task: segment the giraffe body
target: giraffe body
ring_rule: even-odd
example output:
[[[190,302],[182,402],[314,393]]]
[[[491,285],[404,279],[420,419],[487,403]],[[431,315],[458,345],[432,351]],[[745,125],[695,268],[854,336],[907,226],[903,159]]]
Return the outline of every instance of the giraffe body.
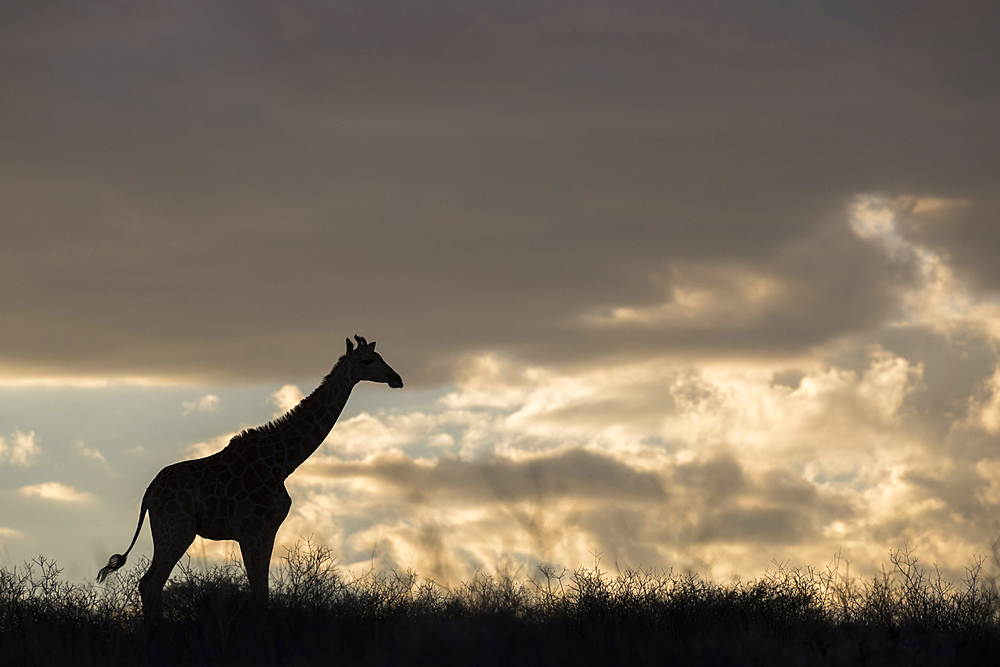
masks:
[[[138,584],[146,616],[160,615],[162,589],[176,563],[198,535],[213,540],[229,539],[238,541],[254,599],[262,607],[268,600],[268,569],[276,534],[292,504],[283,482],[321,444],[337,420],[355,384],[363,380],[388,383],[391,387],[402,387],[402,379],[374,351],[375,343],[356,336],[359,345],[356,351],[348,339],[347,350],[318,388],[284,417],[234,437],[224,450],[200,459],[184,461],[163,468],[145,491],[135,536],[126,553],[113,556],[98,575],[98,582],[125,563],[148,510],[154,546],[153,562]]]

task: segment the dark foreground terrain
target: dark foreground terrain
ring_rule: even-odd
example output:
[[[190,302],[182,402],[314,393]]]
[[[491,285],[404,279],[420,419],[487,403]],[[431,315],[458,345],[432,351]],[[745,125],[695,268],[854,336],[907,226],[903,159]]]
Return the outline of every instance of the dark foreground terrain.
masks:
[[[822,572],[781,568],[759,580],[721,586],[686,575],[628,570],[614,574],[593,570],[559,573],[543,569],[531,579],[482,575],[449,591],[409,573],[367,574],[357,578],[342,576],[332,565],[329,551],[306,544],[289,553],[272,583],[272,604],[266,613],[253,613],[241,568],[236,562],[202,571],[181,567],[165,593],[166,617],[156,624],[142,621],[134,587],[146,563],[137,563],[103,588],[62,582],[56,565],[41,557],[21,568],[0,570],[0,665],[341,665],[548,665],[571,664],[628,665],[903,665],[996,664],[1000,651],[1000,596],[992,582],[981,579],[980,562],[970,569],[966,580],[952,586],[922,569],[908,552],[890,553],[891,571],[869,582],[841,578],[836,562]]]

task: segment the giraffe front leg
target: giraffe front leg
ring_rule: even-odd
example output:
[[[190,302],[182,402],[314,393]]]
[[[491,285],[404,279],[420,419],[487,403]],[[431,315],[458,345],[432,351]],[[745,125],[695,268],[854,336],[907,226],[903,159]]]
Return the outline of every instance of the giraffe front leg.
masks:
[[[276,530],[267,534],[239,540],[240,547],[255,606],[259,610],[266,609],[269,599],[269,590],[268,586],[269,574],[269,565],[275,539]]]

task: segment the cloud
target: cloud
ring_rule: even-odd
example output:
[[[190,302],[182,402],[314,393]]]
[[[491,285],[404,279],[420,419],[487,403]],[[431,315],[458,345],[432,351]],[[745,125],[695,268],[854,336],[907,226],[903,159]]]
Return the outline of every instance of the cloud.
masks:
[[[911,266],[916,279],[914,285],[903,294],[901,319],[895,323],[899,326],[919,326],[940,334],[951,336],[973,333],[1000,340],[1000,306],[992,298],[978,293],[957,274],[948,256],[908,237],[907,231],[912,229],[911,216],[920,219],[920,212],[932,211],[947,214],[965,208],[966,202],[937,199],[917,199],[910,197],[900,197],[894,200],[877,196],[859,196],[851,207],[850,223],[853,231],[864,240],[881,245],[888,256],[895,261]]]
[[[83,457],[99,461],[107,468],[108,464],[102,453],[97,449],[86,446],[83,441],[78,441],[76,444],[76,450]]]
[[[800,352],[876,325],[894,305],[893,292],[911,278],[842,224],[845,205],[860,192],[905,193],[920,204],[911,211],[930,248],[946,248],[985,285],[997,244],[990,220],[998,205],[995,132],[989,113],[995,9],[930,4],[904,16],[876,2],[852,20],[805,2],[791,9],[578,5],[554,1],[535,8],[390,5],[377,11],[291,2],[278,18],[198,7],[149,8],[123,19],[101,2],[86,16],[25,9],[2,26],[3,42],[16,57],[0,131],[6,147],[0,201],[17,228],[0,253],[1,278],[24,287],[3,295],[6,377],[133,377],[240,382],[317,376],[333,364],[345,334],[377,335],[411,387],[446,382],[461,359],[490,350],[541,366],[595,362],[612,354],[724,356]],[[931,204],[966,201],[966,213],[943,213]],[[31,269],[47,277],[24,283]]]
[[[417,461],[400,454],[381,454],[361,462],[345,462],[305,463],[303,476],[327,479],[368,478],[395,488],[415,502],[432,502],[440,498],[457,498],[464,502],[517,502],[550,496],[598,499],[610,497],[643,500],[662,500],[666,495],[660,478],[655,474],[635,470],[613,459],[579,449],[517,460],[497,456],[468,461],[455,458],[438,458],[430,462]]]
[[[70,486],[57,482],[45,482],[39,484],[24,486],[20,488],[20,492],[24,497],[38,498],[66,503],[83,503],[88,501],[93,498],[93,494],[86,492],[82,492]]]
[[[217,410],[219,403],[219,396],[212,394],[207,394],[195,401],[186,401],[182,402],[183,410],[182,414],[187,415],[196,412],[212,412]]]
[[[288,412],[298,404],[305,396],[301,391],[298,386],[290,384],[286,384],[271,395],[270,402],[274,405],[276,409],[273,413],[273,417],[278,417]]]
[[[413,411],[406,414],[377,417],[367,412],[362,413],[338,423],[325,442],[323,451],[333,453],[343,457],[358,458],[381,452],[390,451],[422,441],[426,446],[440,448],[446,446],[447,439],[452,437],[441,430],[449,420],[464,421],[462,415],[448,414],[429,414],[419,411]]]
[[[606,312],[594,314],[583,319],[599,327],[616,327],[639,326],[677,329],[687,327],[716,328],[740,322],[745,326],[751,326],[766,317],[767,313],[793,298],[794,285],[775,277],[767,276],[739,266],[707,266],[670,267],[670,275],[652,279],[662,283],[669,297],[662,303],[651,306],[613,308]]]
[[[874,255],[884,315],[872,327],[844,330],[838,338],[783,353],[693,357],[673,352],[611,355],[584,364],[538,364],[495,350],[463,357],[453,387],[429,403],[362,412],[337,424],[322,447],[287,481],[295,503],[278,539],[284,545],[311,534],[333,546],[348,567],[382,566],[415,567],[441,581],[455,581],[480,568],[548,561],[575,568],[602,551],[619,564],[689,568],[705,573],[758,573],[776,558],[816,564],[844,552],[859,575],[876,574],[888,548],[907,542],[919,546],[923,557],[960,576],[968,553],[984,553],[1000,529],[997,483],[996,367],[987,301],[957,275],[947,257],[917,242],[906,225],[906,209],[948,210],[949,201],[903,204],[871,195],[846,206],[839,223],[866,261]],[[752,299],[753,292],[734,288],[743,274],[691,272],[706,284],[708,310],[691,315],[692,323],[707,318],[732,288],[739,299]],[[201,457],[226,446],[231,433],[192,446],[188,454]],[[271,398],[282,412],[302,396],[295,385],[286,385]],[[762,322],[804,296],[788,293],[761,309]],[[800,256],[816,256],[818,241],[811,238]],[[627,326],[683,327],[651,320]]]
[[[890,545],[906,539],[960,574],[966,554],[986,549],[1000,529],[997,485],[1000,249],[994,30],[1000,7],[985,3],[926,3],[907,13],[879,1],[849,12],[825,2],[772,6],[573,5],[558,0],[536,4],[359,7],[291,2],[270,16],[191,4],[143,8],[123,18],[112,4],[92,3],[85,15],[27,2],[0,27],[11,70],[0,115],[0,205],[12,224],[0,253],[0,316],[2,381],[59,384],[142,377],[144,382],[289,382],[271,398],[278,415],[302,396],[296,387],[328,370],[354,332],[378,339],[380,352],[415,387],[447,394],[415,407],[365,411],[340,423],[309,463],[326,473],[293,477],[297,503],[282,536],[318,532],[356,563],[375,546],[386,564],[420,563],[444,577],[511,559],[583,563],[594,548],[636,564],[760,569],[779,546],[814,564],[842,547],[858,571],[875,569]],[[219,450],[228,434],[191,445],[192,457]],[[16,454],[18,465],[38,458],[34,438]],[[14,463],[17,432],[3,441],[2,461]]]
[[[7,463],[12,465],[27,466],[31,465],[41,452],[40,446],[36,442],[34,430],[26,433],[16,430],[7,438],[0,437],[0,463]]]
[[[897,305],[877,327],[846,336],[804,353],[773,357],[699,361],[664,355],[552,370],[493,353],[467,359],[455,389],[421,410],[363,414],[336,427],[325,445],[290,482],[296,502],[282,538],[313,529],[338,548],[347,562],[362,563],[375,547],[383,565],[416,565],[447,579],[511,560],[540,559],[575,567],[596,549],[630,564],[671,564],[708,572],[760,572],[778,554],[793,554],[797,562],[822,563],[838,550],[852,558],[852,571],[875,574],[891,546],[918,544],[924,558],[961,577],[967,553],[985,553],[1000,529],[995,458],[996,363],[981,299],[950,272],[947,260],[907,237],[893,203],[870,197],[860,223],[844,227],[878,251],[901,274],[892,291]],[[444,452],[431,445],[443,434],[450,445]],[[973,333],[956,348],[956,331]]]
[[[293,512],[281,535],[287,540],[309,527],[336,545],[348,563],[361,562],[374,545],[384,566],[415,566],[442,581],[469,576],[476,568],[492,568],[510,560],[539,559],[578,567],[591,551],[604,551],[621,564],[679,563],[700,569],[701,552],[727,553],[755,543],[779,548],[820,538],[823,525],[853,519],[853,506],[848,496],[830,492],[779,467],[760,472],[747,470],[731,455],[683,464],[664,456],[652,471],[647,460],[637,467],[607,454],[574,448],[514,458],[494,455],[467,461],[454,458],[419,460],[400,454],[381,454],[359,462],[308,462],[292,480]]]
[[[758,574],[776,558],[816,564],[844,552],[859,575],[876,574],[888,548],[908,542],[949,573],[961,576],[968,553],[985,553],[1000,528],[996,418],[997,366],[986,300],[957,275],[947,257],[917,242],[906,225],[906,209],[898,201],[871,196],[853,200],[839,222],[867,260],[874,252],[889,306],[875,325],[848,332],[808,349],[721,358],[660,353],[622,354],[579,365],[537,364],[495,350],[463,357],[452,388],[430,403],[363,412],[338,424],[320,449],[287,482],[295,502],[278,540],[287,546],[303,535],[315,535],[335,548],[347,567],[414,567],[445,583],[465,577],[477,569],[547,561],[575,568],[602,551],[619,564],[689,568],[707,574]],[[737,281],[711,271],[697,275],[710,285],[712,309]],[[290,406],[302,395],[293,384],[276,391],[272,400],[280,410]],[[225,447],[231,433],[193,446],[189,454],[201,456]],[[908,208],[947,211],[949,201],[918,202]]]
[[[185,450],[185,458],[189,460],[201,458],[217,453],[227,446],[232,438],[238,434],[238,432],[231,432],[191,444]]]

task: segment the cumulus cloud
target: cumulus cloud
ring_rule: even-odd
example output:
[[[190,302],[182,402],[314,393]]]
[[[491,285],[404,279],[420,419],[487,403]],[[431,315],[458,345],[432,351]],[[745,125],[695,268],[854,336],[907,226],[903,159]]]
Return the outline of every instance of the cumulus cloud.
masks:
[[[296,406],[305,396],[297,385],[285,384],[270,396],[270,402],[274,405],[275,409],[273,416],[278,417],[286,413]]]
[[[32,464],[41,452],[40,446],[36,442],[34,430],[26,433],[16,430],[7,437],[0,436],[0,463],[6,463],[11,465],[28,466]]]
[[[81,456],[101,462],[107,469],[108,466],[107,461],[101,452],[96,448],[89,447],[82,441],[78,441],[75,446],[77,451]]]
[[[819,538],[824,525],[853,517],[852,503],[846,495],[819,489],[813,484],[779,467],[758,473],[744,469],[733,456],[723,454],[701,461],[684,463],[662,456],[659,466],[635,466],[605,453],[575,448],[515,458],[492,455],[469,461],[453,458],[420,461],[402,454],[382,454],[360,462],[307,463],[291,488],[299,500],[283,533],[286,538],[310,526],[338,545],[349,562],[361,563],[372,549],[380,550],[383,564],[415,566],[441,579],[467,576],[477,568],[493,568],[511,560],[547,560],[574,567],[583,563],[591,551],[603,551],[620,564],[643,565],[670,563],[701,570],[709,553],[739,552],[754,544],[780,548]],[[426,541],[429,532],[442,537],[440,547],[430,548]],[[767,564],[743,561],[740,568],[755,567]]]
[[[892,269],[895,305],[877,325],[796,354],[697,361],[668,354],[557,370],[490,353],[466,360],[455,389],[421,410],[362,414],[337,426],[324,447],[289,481],[297,500],[283,538],[312,527],[358,566],[376,549],[384,565],[418,565],[444,579],[512,560],[549,560],[573,566],[600,550],[628,564],[681,566],[722,575],[762,571],[774,557],[820,564],[839,550],[858,574],[876,573],[888,549],[907,543],[918,546],[922,557],[958,577],[973,553],[987,553],[1000,528],[997,395],[1000,391],[991,324],[992,304],[957,276],[947,257],[916,241],[906,227],[907,211],[943,210],[963,204],[942,200],[895,200],[865,196],[852,202],[842,224],[860,241],[878,250]]]
[[[760,571],[780,549],[824,559],[845,545],[856,546],[874,566],[881,554],[867,551],[888,519],[877,505],[889,498],[904,505],[915,491],[911,482],[893,477],[899,489],[884,488],[886,479],[922,443],[920,423],[906,424],[909,397],[921,390],[921,367],[875,346],[860,369],[837,368],[814,360],[800,361],[793,381],[776,382],[776,369],[768,364],[699,368],[662,359],[565,375],[489,357],[468,367],[465,384],[441,398],[433,409],[403,414],[363,414],[336,427],[326,444],[289,482],[297,500],[282,539],[315,532],[335,543],[349,561],[361,563],[373,548],[381,549],[384,565],[422,565],[439,577],[456,577],[513,559],[536,558],[579,566],[594,549],[634,565],[679,564],[704,571],[710,562],[727,572]],[[455,446],[445,455],[430,445],[443,433]],[[857,490],[881,486],[882,496],[867,498]]]
[[[75,504],[89,501],[93,496],[91,493],[78,491],[74,487],[57,482],[46,482],[38,484],[23,486],[19,491],[23,496],[31,498],[39,498],[58,502]]]
[[[219,396],[212,394],[207,394],[195,401],[182,401],[183,410],[181,414],[186,415],[196,412],[210,412],[218,410],[219,400]]]
[[[186,459],[193,459],[202,458],[221,451],[238,432],[231,432],[191,444],[185,450]]]

